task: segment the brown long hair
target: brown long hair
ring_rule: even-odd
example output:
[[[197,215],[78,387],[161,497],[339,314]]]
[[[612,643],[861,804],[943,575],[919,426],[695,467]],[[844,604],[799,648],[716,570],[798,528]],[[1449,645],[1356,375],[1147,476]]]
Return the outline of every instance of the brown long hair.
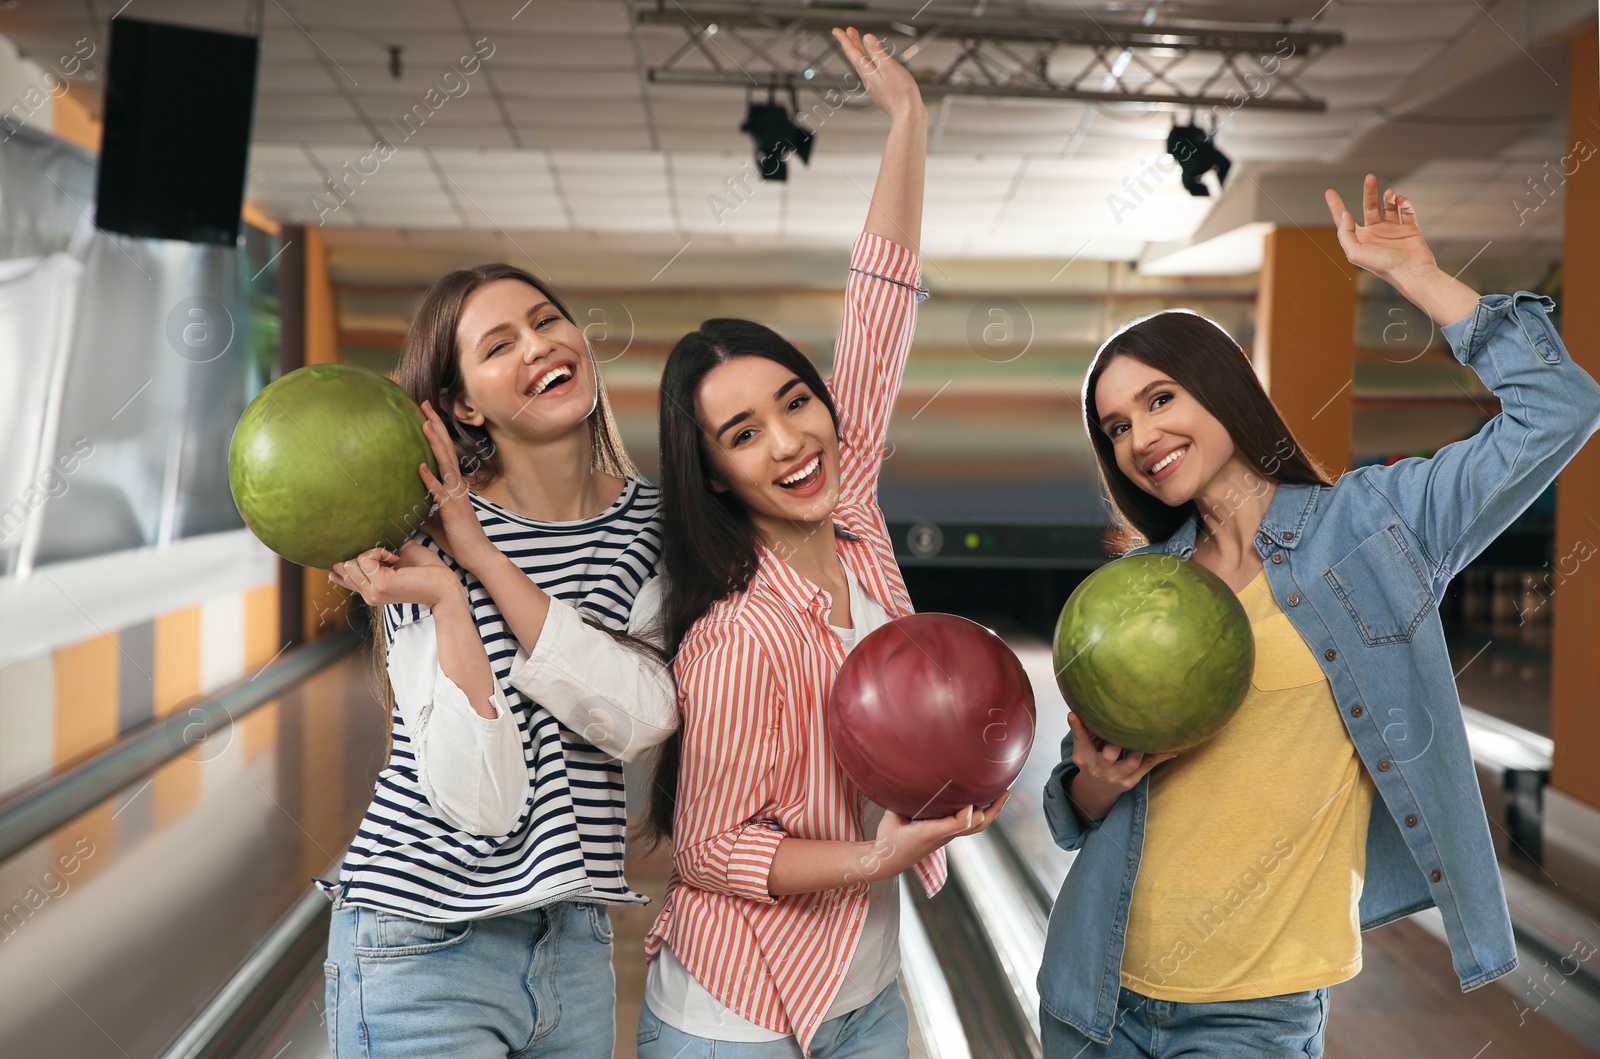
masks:
[[[492,263],[452,272],[440,278],[426,292],[407,334],[395,381],[419,404],[430,400],[444,422],[461,461],[463,478],[470,488],[480,488],[495,480],[501,472],[500,460],[486,429],[461,423],[453,416],[448,398],[459,395],[462,384],[457,334],[461,313],[468,298],[481,287],[506,278],[521,281],[541,292],[571,324],[578,325],[568,306],[548,284],[523,269],[504,263]],[[597,404],[588,421],[593,453],[593,469],[619,477],[638,474],[623,445],[603,380],[595,369]]]
[[[480,489],[497,479],[503,471],[499,455],[486,429],[461,423],[453,413],[448,397],[459,392],[462,382],[457,334],[461,314],[468,298],[482,286],[504,279],[516,279],[540,291],[570,323],[578,324],[567,305],[551,286],[523,269],[504,263],[490,263],[448,273],[429,286],[409,327],[394,380],[419,404],[430,400],[446,427],[460,464],[463,481],[470,489]],[[622,442],[604,383],[596,368],[594,373],[597,396],[596,407],[588,418],[592,452],[592,469],[618,477],[637,476],[637,471]],[[375,651],[375,667],[387,713],[392,715],[396,706],[385,663],[387,643],[382,606],[370,608]],[[646,643],[606,630],[619,640],[648,654],[659,654]]]
[[[1111,336],[1098,350],[1084,383],[1082,401],[1086,429],[1092,442],[1104,488],[1115,510],[1111,548],[1119,554],[1139,545],[1167,540],[1197,512],[1193,500],[1172,507],[1139,488],[1117,466],[1112,439],[1101,429],[1095,395],[1098,382],[1106,366],[1116,357],[1128,356],[1166,375],[1193,396],[1227,431],[1237,451],[1273,482],[1332,485],[1332,481],[1316,458],[1305,452],[1264,390],[1242,348],[1218,324],[1190,310],[1173,309],[1138,319]]]

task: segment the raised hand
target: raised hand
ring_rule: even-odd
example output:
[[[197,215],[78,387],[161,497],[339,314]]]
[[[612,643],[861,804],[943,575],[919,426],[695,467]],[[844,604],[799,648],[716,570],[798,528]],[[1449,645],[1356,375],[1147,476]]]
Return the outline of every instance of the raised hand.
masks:
[[[1339,195],[1331,188],[1325,191],[1325,199],[1336,225],[1339,241],[1349,261],[1396,285],[1407,276],[1437,268],[1435,258],[1419,228],[1415,209],[1410,200],[1387,188],[1380,198],[1376,176],[1368,173],[1363,184],[1363,221],[1360,226],[1348,211]]]
[[[440,602],[464,591],[456,576],[438,555],[413,541],[406,541],[397,553],[381,547],[368,550],[351,560],[334,564],[329,573],[329,581],[358,594],[372,607],[393,603],[414,603],[437,607]]]
[[[430,403],[424,400],[422,408],[425,417],[424,430],[443,478],[436,477],[425,463],[418,466],[420,475],[438,507],[423,524],[430,537],[463,568],[476,573],[481,571],[485,561],[496,557],[499,553],[485,534],[468,497],[468,490],[459,470],[459,460],[444,423]]]
[[[1336,225],[1339,241],[1350,262],[1379,276],[1443,326],[1465,318],[1473,312],[1479,295],[1465,284],[1441,271],[1418,226],[1416,211],[1410,200],[1388,188],[1380,198],[1377,177],[1368,173],[1363,182],[1363,226],[1357,224],[1334,189],[1325,190],[1325,199]]]
[[[892,119],[899,119],[926,112],[919,88],[912,74],[888,53],[879,39],[870,34],[864,36],[853,28],[846,29],[834,28],[832,33],[872,99]]]

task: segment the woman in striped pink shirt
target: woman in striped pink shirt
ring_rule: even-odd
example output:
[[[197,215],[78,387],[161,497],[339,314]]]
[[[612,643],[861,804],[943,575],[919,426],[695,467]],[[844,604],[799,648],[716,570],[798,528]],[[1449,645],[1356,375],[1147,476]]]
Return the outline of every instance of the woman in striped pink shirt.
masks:
[[[652,823],[673,839],[674,868],[662,910],[646,939],[650,965],[638,1036],[640,1059],[750,1059],[907,1057],[907,1019],[898,988],[898,874],[909,869],[931,895],[945,880],[944,843],[984,828],[1002,803],[937,820],[909,821],[868,803],[837,766],[826,734],[825,700],[848,650],[873,627],[913,611],[876,498],[884,437],[914,328],[919,246],[927,116],[914,79],[872,36],[833,31],[891,128],[865,227],[853,250],[831,390],[808,359],[772,330],[744,320],[711,320],[676,344],[663,374],[660,412],[666,636],[679,683],[682,733],[664,752],[653,789]]]

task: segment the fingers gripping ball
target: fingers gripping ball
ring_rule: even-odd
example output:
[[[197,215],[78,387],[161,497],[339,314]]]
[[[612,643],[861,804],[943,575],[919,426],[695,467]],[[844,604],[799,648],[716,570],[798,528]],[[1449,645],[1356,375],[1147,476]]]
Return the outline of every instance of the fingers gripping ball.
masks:
[[[1235,593],[1220,578],[1195,562],[1164,554],[1142,554],[1119,558],[1097,569],[1078,586],[1064,606],[1055,629],[1053,652],[1058,684],[1069,705],[1095,734],[1113,744],[1149,753],[1177,751],[1197,745],[1219,730],[1236,712],[1248,690],[1254,666],[1255,647],[1249,620]]]
[[[376,546],[397,549],[418,528],[431,509],[432,499],[417,470],[424,462],[437,474],[437,464],[422,428],[424,414],[399,386],[379,374],[350,366],[329,364],[303,367],[269,384],[248,406],[235,429],[229,451],[229,479],[233,498],[248,528],[275,553],[303,566],[326,569]]]
[[[1000,796],[1019,774],[1034,740],[1036,716],[1032,688],[1018,659],[999,637],[976,623],[954,615],[931,613],[900,618],[876,629],[859,642],[841,667],[830,695],[828,722],[834,753],[845,773],[872,801],[909,819],[946,817],[967,806],[986,806]]]

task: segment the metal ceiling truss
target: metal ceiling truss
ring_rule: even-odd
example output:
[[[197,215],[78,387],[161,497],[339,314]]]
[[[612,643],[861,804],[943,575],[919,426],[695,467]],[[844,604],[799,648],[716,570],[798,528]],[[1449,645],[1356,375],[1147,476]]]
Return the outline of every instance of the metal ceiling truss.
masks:
[[[1248,108],[1323,112],[1325,101],[1311,97],[1294,79],[1311,59],[1344,41],[1342,33],[1277,26],[1172,22],[1159,25],[1041,15],[977,17],[933,9],[839,8],[751,4],[688,4],[661,0],[635,10],[639,24],[676,25],[686,33],[685,43],[661,65],[647,71],[652,83],[848,92],[859,85],[828,31],[844,23],[898,43],[896,54],[916,76],[925,97],[958,96],[1149,104],[1179,109]],[[1215,55],[1215,68],[1196,85],[1192,63],[1179,82],[1173,68],[1198,54]],[[939,63],[915,61],[936,42],[953,45],[955,54]]]

